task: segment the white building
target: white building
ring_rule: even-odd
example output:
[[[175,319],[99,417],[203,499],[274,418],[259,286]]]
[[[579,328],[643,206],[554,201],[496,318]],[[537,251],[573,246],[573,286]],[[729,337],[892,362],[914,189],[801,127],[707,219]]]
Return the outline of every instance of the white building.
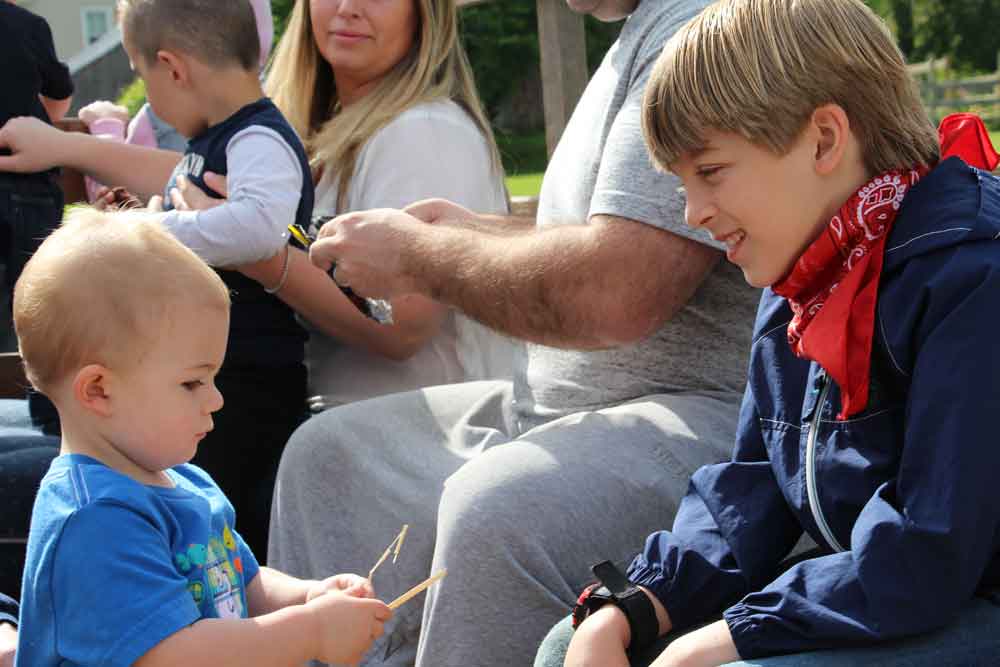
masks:
[[[115,0],[17,0],[17,4],[45,18],[51,28],[58,57],[66,63],[115,27]]]

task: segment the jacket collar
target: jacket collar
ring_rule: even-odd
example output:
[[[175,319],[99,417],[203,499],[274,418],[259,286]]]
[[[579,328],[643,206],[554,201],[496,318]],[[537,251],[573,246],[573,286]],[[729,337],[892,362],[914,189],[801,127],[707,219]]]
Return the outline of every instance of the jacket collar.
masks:
[[[904,201],[895,225],[886,243],[884,271],[892,271],[915,257],[964,243],[1000,239],[1000,178],[969,166],[958,158],[953,157],[943,161],[914,186]],[[994,196],[983,196],[988,190]]]

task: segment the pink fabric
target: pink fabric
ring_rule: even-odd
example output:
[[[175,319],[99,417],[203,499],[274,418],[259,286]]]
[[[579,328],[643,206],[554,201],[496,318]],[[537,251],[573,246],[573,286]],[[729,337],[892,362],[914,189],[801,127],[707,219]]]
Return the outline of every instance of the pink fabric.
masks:
[[[157,142],[154,129],[148,114],[150,109],[146,103],[139,111],[129,124],[128,132],[124,141],[129,144],[152,148],[157,148]]]
[[[272,13],[270,0],[250,0],[255,14],[260,42],[260,64],[261,70],[266,65],[273,43],[273,38],[274,34]]]
[[[89,132],[93,135],[105,140],[119,142],[124,142],[126,127],[124,122],[118,118],[108,117],[104,117],[96,120],[88,126]],[[97,192],[103,185],[86,175],[85,180],[85,186],[88,199],[92,204],[95,201]]]

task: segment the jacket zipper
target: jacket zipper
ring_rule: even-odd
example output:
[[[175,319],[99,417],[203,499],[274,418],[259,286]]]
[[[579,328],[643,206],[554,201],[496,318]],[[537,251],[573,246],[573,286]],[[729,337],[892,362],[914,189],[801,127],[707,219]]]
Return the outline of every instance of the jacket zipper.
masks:
[[[837,552],[847,551],[839,543],[830,528],[824,516],[820,505],[816,475],[816,446],[823,408],[831,385],[829,378],[824,374],[822,380],[823,386],[815,408],[807,439],[806,462],[806,481],[808,501],[814,521],[823,537],[831,548]]]

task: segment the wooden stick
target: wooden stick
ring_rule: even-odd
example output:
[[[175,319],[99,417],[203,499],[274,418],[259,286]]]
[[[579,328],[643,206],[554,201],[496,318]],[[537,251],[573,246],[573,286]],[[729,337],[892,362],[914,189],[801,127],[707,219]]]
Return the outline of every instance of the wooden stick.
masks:
[[[415,586],[405,593],[388,604],[389,608],[394,610],[428,588],[437,581],[445,577],[447,573],[447,569],[442,569],[423,582]]]
[[[371,569],[368,575],[369,582],[377,568],[388,558],[395,548],[395,555],[393,559],[394,564],[397,558],[403,541],[408,530],[408,524],[404,524],[403,528],[393,541],[388,546],[376,563]]]
[[[397,538],[397,542],[393,556],[393,563],[395,564],[399,555],[402,546],[409,528],[409,524],[404,524],[403,528]]]

